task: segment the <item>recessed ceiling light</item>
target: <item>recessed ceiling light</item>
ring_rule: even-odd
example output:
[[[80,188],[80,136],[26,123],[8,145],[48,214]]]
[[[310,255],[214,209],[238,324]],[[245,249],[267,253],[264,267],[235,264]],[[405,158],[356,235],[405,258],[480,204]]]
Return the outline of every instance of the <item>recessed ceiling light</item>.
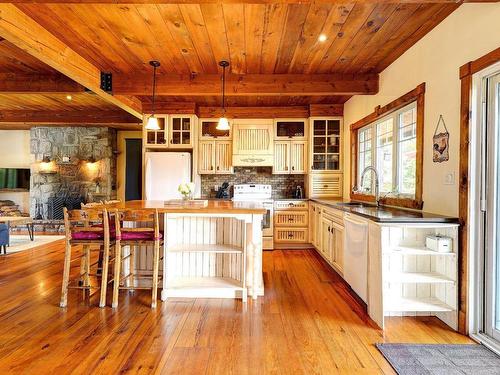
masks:
[[[66,95],[66,99],[69,101],[73,100],[72,99],[72,96],[70,95]]]
[[[324,34],[320,34],[318,38],[319,43],[320,42],[323,42],[327,40],[327,36]]]

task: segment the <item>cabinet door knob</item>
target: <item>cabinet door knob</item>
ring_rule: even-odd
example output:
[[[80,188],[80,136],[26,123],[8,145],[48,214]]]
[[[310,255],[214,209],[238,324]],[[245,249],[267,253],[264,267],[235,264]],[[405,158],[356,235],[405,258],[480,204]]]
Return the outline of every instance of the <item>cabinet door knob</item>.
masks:
[[[216,169],[219,170],[219,166],[217,166]]]
[[[212,167],[211,165],[210,170],[213,170],[213,166]]]
[[[331,227],[329,225],[328,230],[329,233],[331,231]]]
[[[294,170],[294,166],[292,166],[291,169]]]

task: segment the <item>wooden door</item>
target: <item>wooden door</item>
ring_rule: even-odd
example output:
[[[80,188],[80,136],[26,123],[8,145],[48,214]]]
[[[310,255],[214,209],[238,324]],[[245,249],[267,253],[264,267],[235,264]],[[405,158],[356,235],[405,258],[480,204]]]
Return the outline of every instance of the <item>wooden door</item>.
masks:
[[[316,206],[314,203],[310,203],[309,208],[309,235],[311,243],[314,247],[316,247],[315,234],[315,216]]]
[[[274,157],[273,174],[290,174],[290,141],[276,141],[274,145]]]
[[[343,272],[344,257],[344,227],[335,223],[332,223],[332,228],[333,262],[336,267],[338,271]]]
[[[324,257],[330,262],[332,262],[331,243],[331,235],[330,230],[331,232],[332,223],[330,219],[323,217],[321,220],[321,239],[320,250]]]
[[[306,165],[307,141],[291,141],[289,146],[290,150],[289,154],[290,156],[290,174],[306,174]]]
[[[199,141],[199,153],[198,174],[214,174],[215,172],[214,164],[215,164],[215,141]]]
[[[215,141],[215,174],[233,174],[232,158],[231,141]]]

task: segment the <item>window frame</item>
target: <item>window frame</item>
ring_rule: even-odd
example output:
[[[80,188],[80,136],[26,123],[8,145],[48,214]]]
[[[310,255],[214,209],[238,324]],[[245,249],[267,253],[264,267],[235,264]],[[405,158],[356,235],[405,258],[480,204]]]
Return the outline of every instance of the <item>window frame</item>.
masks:
[[[378,105],[373,112],[364,118],[350,125],[351,141],[351,192],[350,196],[352,200],[375,202],[375,197],[372,193],[366,194],[355,192],[353,189],[359,185],[359,143],[358,139],[360,131],[370,128],[372,129],[372,164],[376,163],[376,147],[377,135],[376,128],[378,124],[390,118],[396,119],[401,114],[410,109],[414,103],[416,110],[416,168],[415,195],[399,194],[395,197],[391,196],[384,197],[380,199],[382,204],[417,209],[422,209],[423,205],[422,196],[423,145],[424,107],[425,83],[422,83],[413,90],[390,103],[382,107]],[[393,123],[393,134],[397,134],[396,138],[393,137],[393,155],[399,155],[399,120]],[[398,176],[400,163],[393,163],[393,189]]]

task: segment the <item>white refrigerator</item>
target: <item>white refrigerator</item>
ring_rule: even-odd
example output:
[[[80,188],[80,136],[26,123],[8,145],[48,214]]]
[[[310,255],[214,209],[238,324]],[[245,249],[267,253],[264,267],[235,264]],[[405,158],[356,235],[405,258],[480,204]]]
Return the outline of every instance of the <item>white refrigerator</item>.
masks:
[[[191,154],[186,152],[145,152],[145,200],[160,200],[181,199],[181,195],[178,191],[178,184],[192,182],[191,165]]]

